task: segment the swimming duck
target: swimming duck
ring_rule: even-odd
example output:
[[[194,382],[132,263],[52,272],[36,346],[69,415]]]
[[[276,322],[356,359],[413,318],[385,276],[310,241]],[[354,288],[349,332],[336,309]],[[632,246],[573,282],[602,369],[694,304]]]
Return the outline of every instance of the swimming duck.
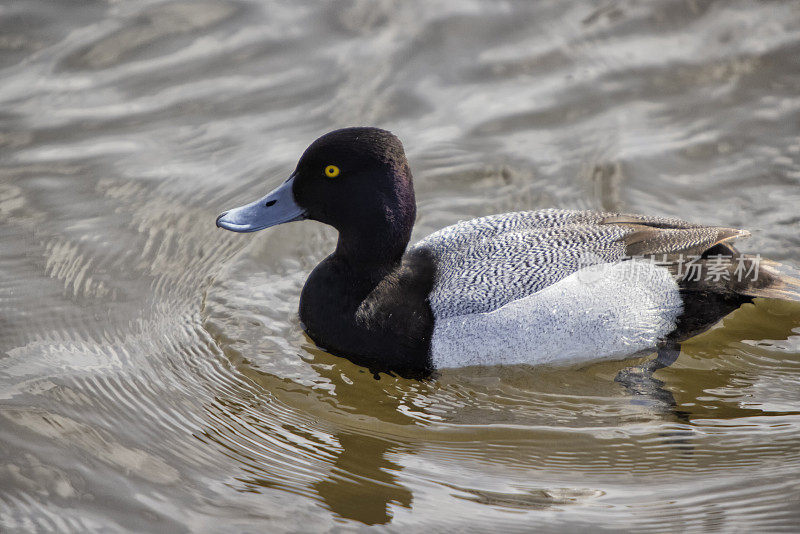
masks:
[[[216,225],[235,232],[251,232],[288,222],[309,219],[333,226],[339,233],[336,249],[311,272],[300,295],[299,318],[308,336],[323,349],[378,371],[389,371],[405,376],[424,376],[439,368],[479,365],[568,362],[631,355],[646,349],[675,344],[711,326],[724,316],[755,297],[800,300],[800,280],[785,274],[788,268],[737,252],[729,242],[750,234],[743,230],[694,224],[673,218],[557,209],[498,214],[465,221],[443,229],[408,248],[417,210],[411,172],[400,140],[390,132],[371,126],[335,130],[314,141],[303,153],[294,171],[282,185],[259,200],[218,215]]]

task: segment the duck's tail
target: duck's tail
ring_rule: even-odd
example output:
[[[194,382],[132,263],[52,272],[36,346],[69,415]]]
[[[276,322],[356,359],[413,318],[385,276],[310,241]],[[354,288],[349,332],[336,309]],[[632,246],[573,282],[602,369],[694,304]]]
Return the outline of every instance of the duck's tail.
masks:
[[[800,302],[800,272],[796,268],[754,255],[743,254],[730,247],[721,248],[717,246],[698,259],[687,262],[679,261],[670,266],[683,292],[705,295],[717,295],[733,304],[744,302],[756,297]]]
[[[747,264],[747,268],[751,266],[750,273],[745,282],[737,289],[739,293],[748,296],[800,302],[800,271],[790,266],[756,256],[742,255]]]

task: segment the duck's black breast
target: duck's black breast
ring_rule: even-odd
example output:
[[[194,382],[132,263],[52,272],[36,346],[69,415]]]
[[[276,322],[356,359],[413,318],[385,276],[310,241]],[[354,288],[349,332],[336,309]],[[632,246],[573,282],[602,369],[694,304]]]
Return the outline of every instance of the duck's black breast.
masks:
[[[300,318],[308,335],[320,346],[331,353],[345,357],[374,371],[386,371],[409,377],[427,376],[433,369],[430,356],[430,347],[434,324],[434,318],[428,299],[434,284],[436,269],[434,256],[426,249],[415,249],[407,254],[394,266],[374,266],[354,265],[346,259],[333,254],[317,266],[309,277],[302,291],[300,302]]]

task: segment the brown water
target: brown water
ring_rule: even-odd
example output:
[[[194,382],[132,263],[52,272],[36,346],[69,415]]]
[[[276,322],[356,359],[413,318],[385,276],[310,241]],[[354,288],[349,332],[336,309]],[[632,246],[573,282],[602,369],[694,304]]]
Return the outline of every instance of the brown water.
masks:
[[[618,372],[650,357],[564,368],[520,367],[451,370],[426,383],[380,376],[320,351],[303,335],[296,317],[298,294],[308,271],[334,247],[334,232],[313,223],[296,223],[256,234],[236,235],[214,228],[220,210],[254,199],[285,179],[305,145],[329,129],[362,123],[392,129],[404,140],[416,179],[419,217],[414,239],[460,219],[510,210],[553,207],[617,209],[748,228],[754,235],[741,249],[800,266],[800,3],[731,1],[483,2],[337,1],[332,3],[197,1],[58,2],[6,0],[0,9],[0,531],[259,532],[352,530],[374,525],[389,531],[797,531],[800,524],[800,306],[764,301],[745,306],[711,331],[686,344],[678,361],[635,390],[613,381]]]

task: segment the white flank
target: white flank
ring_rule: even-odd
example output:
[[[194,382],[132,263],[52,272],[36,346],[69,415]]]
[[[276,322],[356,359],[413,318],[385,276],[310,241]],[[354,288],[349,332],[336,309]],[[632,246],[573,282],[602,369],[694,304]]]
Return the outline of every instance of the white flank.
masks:
[[[664,336],[675,328],[677,318],[682,311],[682,302],[677,284],[666,269],[644,261],[626,261],[622,263],[597,265],[585,268],[538,292],[508,303],[493,311],[436,319],[431,348],[433,362],[437,369],[478,365],[571,363],[596,359],[620,357],[652,347]]]

